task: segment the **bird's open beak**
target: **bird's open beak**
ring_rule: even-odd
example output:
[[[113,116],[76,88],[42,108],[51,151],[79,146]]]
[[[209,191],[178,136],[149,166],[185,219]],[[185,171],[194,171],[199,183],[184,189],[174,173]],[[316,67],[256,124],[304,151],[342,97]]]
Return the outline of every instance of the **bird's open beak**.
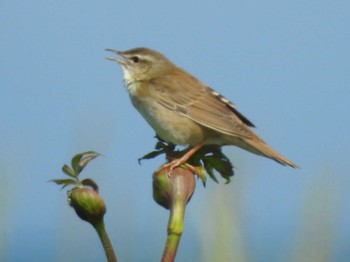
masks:
[[[126,65],[127,64],[127,60],[124,60],[113,57],[105,57],[105,59],[116,62],[122,65]],[[105,51],[111,52],[120,56],[121,56],[121,57],[126,59],[126,58],[121,51],[119,51],[112,49],[105,49]]]

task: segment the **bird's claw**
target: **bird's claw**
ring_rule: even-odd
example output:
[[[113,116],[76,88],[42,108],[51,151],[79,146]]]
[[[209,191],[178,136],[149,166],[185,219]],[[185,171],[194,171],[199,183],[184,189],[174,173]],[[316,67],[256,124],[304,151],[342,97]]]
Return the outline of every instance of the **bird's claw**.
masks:
[[[165,164],[159,168],[156,172],[156,174],[158,174],[162,171],[168,169],[167,174],[167,175],[169,179],[171,178],[171,174],[173,170],[174,169],[183,165],[188,169],[194,174],[196,173],[196,168],[191,165],[187,163],[182,163],[184,162],[180,159],[177,159]]]

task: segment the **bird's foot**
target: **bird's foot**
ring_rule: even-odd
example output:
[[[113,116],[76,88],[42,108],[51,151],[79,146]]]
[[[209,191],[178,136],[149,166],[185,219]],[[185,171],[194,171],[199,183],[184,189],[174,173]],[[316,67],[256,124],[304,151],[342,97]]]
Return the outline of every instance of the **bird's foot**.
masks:
[[[184,166],[189,169],[191,172],[195,174],[196,172],[196,168],[191,165],[187,163],[187,160],[202,146],[204,142],[202,142],[189,149],[181,158],[172,160],[171,162],[167,163],[161,167],[156,171],[157,174],[166,169],[168,169],[168,175],[169,179],[171,177],[171,173],[173,169],[182,165],[186,165]]]
[[[194,174],[196,173],[196,171],[195,167],[183,161],[181,157],[180,159],[176,159],[170,162],[165,164],[159,168],[156,172],[156,174],[158,174],[163,171],[165,170],[169,170],[167,172],[168,177],[171,178],[171,174],[173,170],[174,169],[183,165],[184,166]]]

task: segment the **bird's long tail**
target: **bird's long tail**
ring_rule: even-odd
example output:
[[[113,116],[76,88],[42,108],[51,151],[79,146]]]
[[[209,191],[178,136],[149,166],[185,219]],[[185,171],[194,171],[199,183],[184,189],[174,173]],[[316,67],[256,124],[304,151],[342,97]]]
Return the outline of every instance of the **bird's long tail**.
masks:
[[[244,148],[254,153],[260,155],[267,157],[285,166],[289,166],[293,168],[300,168],[299,166],[282,155],[273,149],[263,141],[260,139],[257,140],[253,139],[251,140],[245,140],[245,142],[248,146],[248,148]]]

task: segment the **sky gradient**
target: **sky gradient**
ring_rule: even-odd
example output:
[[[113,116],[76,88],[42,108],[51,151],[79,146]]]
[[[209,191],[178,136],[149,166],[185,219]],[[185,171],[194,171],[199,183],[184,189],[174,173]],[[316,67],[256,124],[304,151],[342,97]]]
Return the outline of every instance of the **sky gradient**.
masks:
[[[103,251],[91,227],[78,219],[67,204],[65,191],[47,181],[62,177],[61,167],[75,154],[87,150],[94,150],[104,155],[91,163],[82,176],[96,180],[107,205],[106,224],[120,261],[156,261],[160,258],[166,234],[167,212],[152,200],[151,174],[165,159],[159,158],[138,164],[137,159],[152,150],[155,143],[154,132],[131,105],[122,81],[122,73],[117,65],[103,58],[109,55],[104,48],[123,50],[141,46],[159,50],[175,63],[190,72],[237,105],[238,110],[257,126],[256,132],[271,146],[301,166],[301,171],[283,167],[270,160],[247,153],[235,147],[226,147],[225,151],[235,166],[235,175],[230,185],[209,180],[205,189],[199,182],[186,214],[184,232],[179,248],[178,261],[301,261],[347,261],[350,255],[349,147],[350,141],[350,33],[350,1],[214,1],[178,1],[174,2],[156,1],[14,1],[5,0],[0,3],[0,69],[1,75],[0,126],[0,261],[104,261]]]

